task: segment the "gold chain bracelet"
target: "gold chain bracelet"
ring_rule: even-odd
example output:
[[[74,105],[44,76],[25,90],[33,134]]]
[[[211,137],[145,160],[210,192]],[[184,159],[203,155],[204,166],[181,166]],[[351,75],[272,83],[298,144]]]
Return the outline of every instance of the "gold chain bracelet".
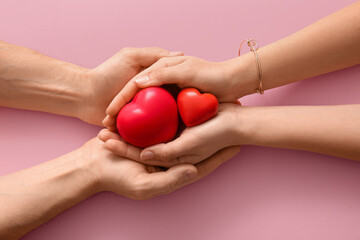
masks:
[[[246,39],[241,42],[239,49],[239,54],[237,55],[241,56],[240,55],[241,48],[244,42],[246,41],[248,46],[249,46],[251,50],[254,54],[256,59],[256,63],[258,71],[259,79],[259,86],[256,90],[256,92],[262,95],[264,92],[262,82],[262,70],[260,61],[259,57],[257,53],[258,47],[257,42],[252,38],[248,39]]]

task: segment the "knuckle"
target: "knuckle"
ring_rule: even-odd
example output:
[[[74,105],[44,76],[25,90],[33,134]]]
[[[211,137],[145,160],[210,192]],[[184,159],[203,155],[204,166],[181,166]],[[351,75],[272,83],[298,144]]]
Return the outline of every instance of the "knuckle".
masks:
[[[163,57],[159,59],[158,62],[162,64],[163,67],[168,67],[168,64],[170,63],[168,63],[171,58],[172,57]]]
[[[159,47],[154,46],[152,47],[148,47],[148,49],[154,51],[158,52],[162,52],[163,51],[168,52],[168,51],[164,49]]]
[[[161,80],[163,78],[164,74],[164,71],[161,67],[160,69],[155,70],[150,73],[150,78],[158,80]]]
[[[111,146],[110,146],[114,151],[115,152],[119,155],[123,157],[126,157],[125,153],[126,155],[124,144],[120,141],[116,140],[112,140],[111,142]]]
[[[140,182],[136,184],[134,184],[132,194],[132,198],[136,200],[145,200],[149,198],[149,195],[147,189],[148,183],[146,182]]]
[[[177,183],[172,181],[170,181],[169,180],[168,185],[169,192],[171,192],[175,191],[177,187]]]
[[[134,191],[133,198],[135,200],[144,200],[148,199],[147,195],[142,191],[136,191],[135,193]]]
[[[167,193],[170,193],[178,189],[181,184],[183,183],[183,179],[181,178],[177,178],[177,179],[170,181],[167,183],[168,187],[168,189]]]
[[[159,154],[159,158],[162,162],[163,160],[163,165],[166,167],[171,167],[179,164],[183,164],[184,163],[184,159],[181,157],[176,157],[173,152],[167,150],[162,152]]]
[[[173,155],[171,151],[166,150],[159,153],[159,158],[162,160],[168,161],[172,160]]]
[[[124,54],[126,54],[129,50],[129,48],[127,47],[122,48],[119,52],[119,53]]]
[[[134,52],[134,50],[135,48],[130,47],[126,47],[120,50],[121,55],[125,56],[126,57],[132,56]]]
[[[123,148],[124,153],[124,157],[129,157],[130,155],[130,147],[126,144],[124,144],[124,150]]]

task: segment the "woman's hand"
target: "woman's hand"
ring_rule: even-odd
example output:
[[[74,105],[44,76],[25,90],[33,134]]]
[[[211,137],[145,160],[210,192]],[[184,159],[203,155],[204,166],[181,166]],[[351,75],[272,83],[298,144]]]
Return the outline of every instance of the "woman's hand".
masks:
[[[93,69],[86,71],[86,80],[82,89],[85,91],[83,103],[79,112],[79,118],[91,124],[102,125],[101,122],[104,118],[106,109],[113,98],[116,96],[129,80],[146,68],[150,66],[161,58],[164,57],[178,56],[184,54],[180,52],[172,52],[160,48],[152,47],[150,48],[124,48],[109,59],[97,67]]]
[[[196,164],[212,155],[222,149],[231,146],[239,145],[239,135],[235,127],[239,124],[237,120],[237,109],[240,108],[237,104],[231,103],[226,104],[220,104],[218,114],[213,118],[197,126],[187,128],[182,132],[180,136],[171,142],[154,145],[143,150],[129,144],[122,140],[118,134],[106,130],[100,131],[99,138],[105,142],[105,147],[118,155],[123,156],[148,165],[168,167],[185,163]]]
[[[166,84],[177,84],[180,88],[189,87],[194,87],[203,92],[208,92],[214,94],[220,102],[235,102],[249,86],[246,82],[250,82],[250,87],[255,92],[257,81],[248,79],[256,79],[256,68],[251,72],[253,66],[246,66],[247,61],[243,61],[238,58],[232,59],[228,61],[215,63],[206,61],[198,58],[187,56],[179,56],[177,57],[166,57],[162,58],[150,67],[139,74],[130,81],[125,86],[109,105],[106,112],[108,116],[104,119],[103,124],[110,129],[114,129],[116,116],[122,107],[132,99],[138,91],[144,88],[152,86],[160,86]]]

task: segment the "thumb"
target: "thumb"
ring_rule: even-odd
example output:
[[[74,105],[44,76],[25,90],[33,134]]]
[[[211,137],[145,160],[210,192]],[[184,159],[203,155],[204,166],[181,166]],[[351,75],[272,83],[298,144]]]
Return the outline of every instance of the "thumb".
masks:
[[[177,165],[168,169],[167,171],[151,173],[146,177],[150,178],[145,182],[151,182],[151,186],[149,186],[147,190],[149,192],[145,195],[152,197],[162,194],[169,193],[177,189],[197,176],[198,172],[196,167],[190,164],[180,164],[182,165]]]

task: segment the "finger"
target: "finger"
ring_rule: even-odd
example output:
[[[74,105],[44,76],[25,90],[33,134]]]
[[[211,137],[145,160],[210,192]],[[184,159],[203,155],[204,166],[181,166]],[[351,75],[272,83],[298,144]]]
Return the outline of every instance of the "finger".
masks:
[[[191,156],[182,156],[176,159],[173,159],[169,161],[164,161],[156,159],[152,160],[142,160],[141,157],[139,161],[138,159],[138,162],[148,166],[155,166],[159,167],[168,168],[172,167],[176,165],[188,163],[190,164],[194,164],[200,161],[201,161],[201,157],[195,156],[189,155]]]
[[[123,54],[126,56],[132,58],[133,61],[139,65],[137,66],[146,67],[147,67],[151,65],[157,61],[161,58],[165,57],[180,56],[184,55],[184,53],[180,51],[171,51],[157,47],[149,47],[145,48],[129,48],[129,52],[127,54]]]
[[[195,165],[197,169],[198,173],[196,177],[195,178],[188,181],[184,182],[182,186],[184,186],[197,181],[211,173],[221,165],[233,157],[239,152],[240,148],[240,146],[233,146],[231,147],[225,148],[219,151],[215,154],[203,161]]]
[[[131,101],[137,92],[141,90],[142,88],[138,86],[136,82],[133,80],[146,76],[152,71],[160,68],[164,68],[171,65],[175,65],[180,63],[184,61],[184,59],[179,57],[171,57],[169,58],[163,58],[161,59],[150,67],[141,72],[137,75],[125,85],[123,89],[119,92],[111,102],[108,107],[106,111],[107,115],[110,115],[111,117],[115,117],[116,115],[124,105]]]
[[[221,150],[217,152],[217,153],[210,157],[206,160],[196,165],[198,169],[199,173],[199,177],[201,178],[207,175],[213,171],[218,167],[228,160],[235,156],[239,151],[240,150],[240,146],[233,146]]]
[[[108,126],[106,125],[110,125],[108,124],[112,121],[111,120],[112,117],[108,115],[107,114],[103,120],[102,119],[102,124],[106,127]]]
[[[116,130],[116,116],[114,117],[107,115],[102,122],[102,124],[110,130],[112,131]]]
[[[110,139],[105,142],[105,148],[118,155],[123,157],[128,158],[135,161],[139,161],[140,159],[140,155],[141,149],[138,148],[134,146],[130,145],[125,142],[120,140]]]
[[[190,72],[184,70],[181,66],[182,65],[175,65],[177,66],[173,66],[164,68],[158,68],[151,71],[148,74],[135,78],[135,82],[140,88],[144,88],[152,86],[160,86],[166,84],[173,84],[182,85],[184,84],[184,80],[188,80],[192,79],[190,75]]]
[[[158,144],[144,149],[141,153],[140,158],[144,163],[148,164],[148,160],[155,160],[161,164],[162,162],[168,164],[172,164],[171,165],[184,163],[184,157],[191,155],[196,155],[193,151],[195,145],[196,147],[196,142],[193,138],[189,138],[183,135],[182,135],[171,142]],[[191,162],[186,162],[187,164]]]
[[[182,186],[186,182],[190,181],[192,179],[196,178],[197,174],[197,168],[190,164],[181,164],[170,168],[166,171],[157,172],[149,174],[144,175],[141,180],[142,182],[139,187],[139,192],[142,196],[139,198],[145,199],[155,197],[155,196],[172,192]]]
[[[240,149],[240,146],[233,146],[221,150],[206,160],[194,166],[186,164],[177,165],[164,172],[154,173],[147,177],[152,177],[156,176],[157,179],[147,179],[143,185],[144,191],[139,192],[146,192],[144,198],[149,198],[157,196],[162,194],[166,194],[171,192],[179,188],[189,184],[198,180],[204,177],[209,174],[222,164],[237,154]],[[180,166],[181,168],[188,165],[190,172],[186,173],[184,170],[185,177],[181,176],[181,171],[177,174],[171,171],[179,170]],[[144,187],[150,185],[146,183],[150,181],[154,183],[149,187]],[[165,176],[166,173],[172,173],[173,176]],[[189,168],[196,168],[196,170],[192,169]],[[196,172],[195,176],[193,174]]]
[[[114,118],[119,112],[122,107],[132,100],[132,99],[135,95],[140,89],[135,83],[134,81],[129,81],[124,87],[114,98],[111,102],[106,110],[106,114]]]
[[[137,76],[134,76],[132,80],[134,80],[146,75],[155,70],[158,69],[174,66],[180,64],[186,60],[186,58],[182,56],[178,56],[176,57],[164,57],[160,59],[156,62],[136,75]]]
[[[182,178],[179,178],[178,183],[174,178],[174,181],[168,181],[167,185],[171,186],[167,186],[163,183],[158,184],[158,186],[165,186],[150,197],[151,198],[163,194],[169,193],[179,188],[187,185],[191,183],[195,182],[209,174],[222,164],[237,154],[240,149],[240,146],[232,146],[234,147],[229,147],[221,150],[206,160],[194,166],[189,164],[188,166],[196,167],[196,175],[190,177],[186,179],[180,180]],[[186,163],[181,165],[177,165],[173,167],[168,170],[174,169],[181,166],[187,165]],[[149,198],[149,196],[146,197]]]
[[[104,142],[106,142],[108,140],[112,139],[120,141],[123,141],[123,139],[117,134],[108,130],[109,129],[102,129],[98,134],[98,138]]]

